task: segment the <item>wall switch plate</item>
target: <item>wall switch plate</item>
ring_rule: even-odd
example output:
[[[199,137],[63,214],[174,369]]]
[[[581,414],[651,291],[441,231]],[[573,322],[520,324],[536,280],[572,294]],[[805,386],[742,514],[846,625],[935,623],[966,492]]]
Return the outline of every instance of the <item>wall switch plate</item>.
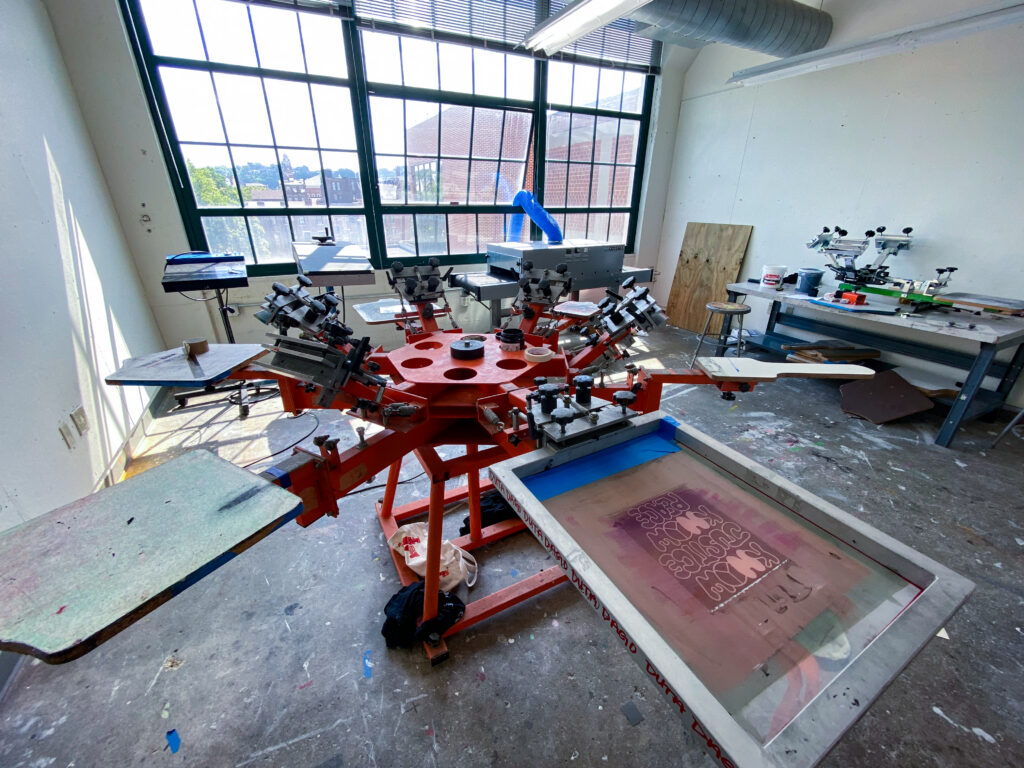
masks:
[[[59,432],[69,450],[73,450],[75,447],[75,439],[71,427],[65,422],[61,422],[58,426]]]
[[[80,435],[84,435],[89,428],[89,425],[87,416],[83,406],[79,406],[71,412],[70,417],[75,427]]]

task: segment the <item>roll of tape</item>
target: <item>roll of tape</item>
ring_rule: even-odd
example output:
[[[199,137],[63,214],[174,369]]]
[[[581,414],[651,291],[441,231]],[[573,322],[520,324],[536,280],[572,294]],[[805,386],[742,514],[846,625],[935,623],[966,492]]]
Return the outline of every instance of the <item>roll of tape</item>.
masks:
[[[209,351],[209,342],[204,338],[197,338],[185,340],[182,345],[185,355],[192,358]]]
[[[540,347],[528,348],[525,351],[525,358],[528,362],[537,363],[545,362],[551,360],[554,356],[554,352],[548,348]]]

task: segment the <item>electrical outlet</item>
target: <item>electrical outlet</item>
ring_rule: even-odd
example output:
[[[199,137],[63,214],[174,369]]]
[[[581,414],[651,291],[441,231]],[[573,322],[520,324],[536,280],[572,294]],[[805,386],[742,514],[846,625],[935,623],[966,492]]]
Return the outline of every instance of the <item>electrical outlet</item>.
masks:
[[[70,417],[80,436],[84,435],[89,428],[89,425],[87,416],[83,406],[79,406],[71,412]]]
[[[58,426],[59,432],[69,450],[74,450],[75,446],[75,439],[71,427],[65,422],[61,422]]]

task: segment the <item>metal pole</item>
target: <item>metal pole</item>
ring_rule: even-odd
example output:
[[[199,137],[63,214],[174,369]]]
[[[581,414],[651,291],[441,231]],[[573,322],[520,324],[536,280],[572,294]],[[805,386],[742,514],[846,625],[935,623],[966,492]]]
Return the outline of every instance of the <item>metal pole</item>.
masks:
[[[229,320],[229,311],[224,302],[221,289],[215,289],[216,298],[224,327],[228,343],[235,344],[235,338]]]

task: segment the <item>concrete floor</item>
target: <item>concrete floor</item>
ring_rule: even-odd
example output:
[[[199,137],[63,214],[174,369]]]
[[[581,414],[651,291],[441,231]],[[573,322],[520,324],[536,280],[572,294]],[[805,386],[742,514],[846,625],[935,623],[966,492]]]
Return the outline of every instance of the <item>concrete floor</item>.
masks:
[[[566,584],[451,640],[451,660],[432,670],[421,651],[387,650],[380,634],[383,606],[399,587],[372,509],[378,489],[343,499],[338,519],[325,518],[307,530],[289,525],[90,654],[65,666],[24,663],[0,707],[0,767],[19,768],[161,765],[318,767],[363,766],[713,766],[713,762],[663,695],[658,694],[576,591]],[[666,390],[664,409],[975,581],[978,590],[947,626],[948,638],[935,638],[824,761],[827,766],[1019,766],[1024,764],[1024,587],[1023,443],[1011,435],[994,451],[986,448],[1003,422],[969,424],[948,451],[931,445],[941,420],[932,414],[878,427],[841,413],[837,381],[783,380],[726,402],[711,388],[678,386]],[[171,412],[157,421],[136,470],[201,445],[243,465],[324,431],[354,444],[354,423],[334,411],[286,418],[271,399],[258,405],[245,423],[235,420],[235,408],[221,403]],[[480,552],[481,578],[473,592],[481,595],[551,563],[526,533]],[[694,342],[686,332],[663,329],[644,339],[648,354],[667,366],[680,365]],[[400,500],[422,497],[428,489],[411,460],[403,472]],[[645,719],[631,726],[620,708],[632,702]],[[164,735],[174,728],[182,739],[179,753],[171,755]],[[461,523],[461,513],[450,516],[447,536]]]

